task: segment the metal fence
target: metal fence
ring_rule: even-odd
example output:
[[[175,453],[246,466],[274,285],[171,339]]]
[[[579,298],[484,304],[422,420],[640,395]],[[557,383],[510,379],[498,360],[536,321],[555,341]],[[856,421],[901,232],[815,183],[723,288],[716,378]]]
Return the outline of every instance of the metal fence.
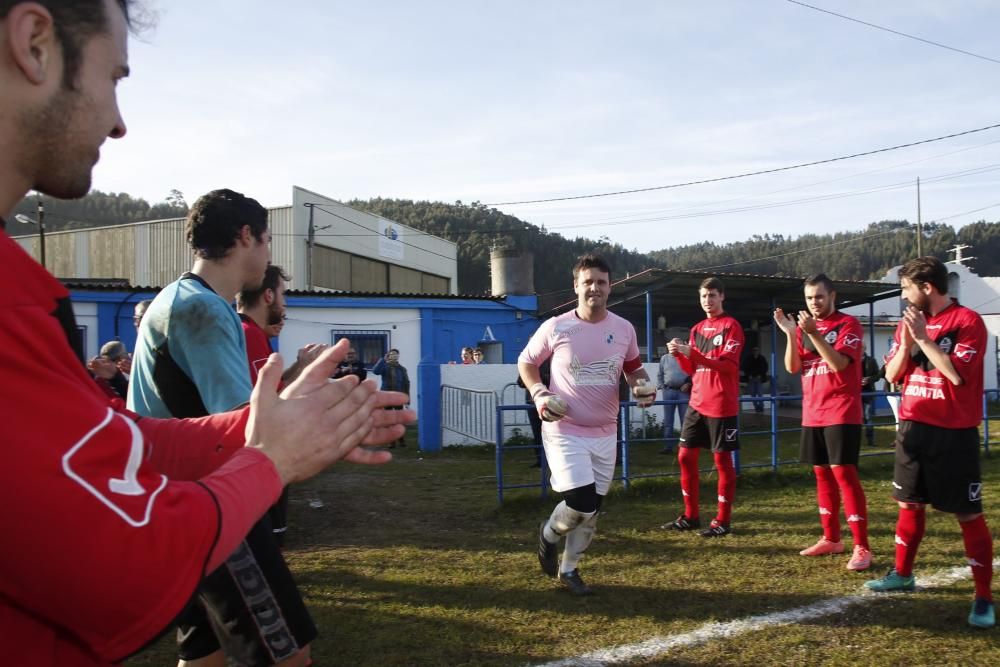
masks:
[[[488,390],[476,390],[446,385],[441,385],[441,418],[442,440],[444,431],[452,431],[472,440],[488,444],[504,440],[504,432],[502,428],[496,430],[494,420],[498,402],[496,393]]]
[[[508,405],[500,404],[495,407],[494,433],[500,434],[494,441],[496,448],[496,473],[498,502],[502,504],[505,491],[522,488],[539,488],[543,499],[548,495],[548,472],[544,456],[541,457],[540,480],[536,482],[505,484],[504,455],[513,451],[535,448],[533,444],[505,444],[504,425],[511,419],[506,413],[525,413],[530,409],[535,409],[533,405],[523,404]],[[780,428],[777,406],[784,403],[801,401],[801,395],[782,395],[778,396],[740,396],[740,404],[761,402],[770,405],[770,426],[768,430],[744,431],[740,428],[740,437],[757,436],[770,436],[770,462],[741,464],[739,451],[733,452],[734,463],[738,474],[743,468],[769,467],[776,472],[781,465],[800,464],[798,458],[784,459],[780,458],[779,437],[782,433],[801,431],[801,426]],[[630,469],[630,449],[633,444],[652,441],[668,444],[677,442],[677,437],[646,439],[631,437],[631,428],[627,419],[629,408],[637,405],[632,401],[623,401],[620,405],[622,421],[626,425],[619,434],[619,459],[622,471],[613,478],[628,488],[631,482],[638,479],[674,476],[678,472],[664,471],[649,473],[633,473]],[[1000,416],[989,416],[989,402],[1000,400],[1000,389],[985,390],[983,397],[983,427],[982,446],[988,454],[991,442],[990,421],[1000,421]],[[899,392],[863,392],[862,397],[900,397]],[[898,424],[894,415],[890,421],[866,422],[863,426],[884,426]],[[652,406],[677,406],[681,401],[655,401]],[[874,452],[865,452],[861,456],[874,456],[891,454],[893,449]],[[742,411],[738,417],[738,423],[742,422]]]

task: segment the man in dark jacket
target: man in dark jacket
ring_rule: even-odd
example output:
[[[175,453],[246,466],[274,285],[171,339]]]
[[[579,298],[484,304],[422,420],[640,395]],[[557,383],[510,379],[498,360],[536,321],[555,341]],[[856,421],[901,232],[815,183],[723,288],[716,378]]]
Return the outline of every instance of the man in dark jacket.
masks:
[[[401,392],[409,396],[410,390],[410,382],[407,369],[399,363],[399,351],[393,348],[373,366],[372,373],[381,377],[382,381],[381,389]],[[397,444],[402,447],[406,446],[405,437],[400,437],[389,446],[394,449]],[[403,406],[397,406],[400,410]]]

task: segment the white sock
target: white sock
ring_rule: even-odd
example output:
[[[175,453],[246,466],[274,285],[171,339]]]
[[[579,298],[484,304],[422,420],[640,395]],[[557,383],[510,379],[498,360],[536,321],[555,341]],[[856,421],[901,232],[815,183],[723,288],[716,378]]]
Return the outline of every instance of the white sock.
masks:
[[[583,554],[589,546],[595,534],[598,512],[591,514],[574,529],[566,535],[566,540],[560,569],[561,573],[567,573],[575,570]]]

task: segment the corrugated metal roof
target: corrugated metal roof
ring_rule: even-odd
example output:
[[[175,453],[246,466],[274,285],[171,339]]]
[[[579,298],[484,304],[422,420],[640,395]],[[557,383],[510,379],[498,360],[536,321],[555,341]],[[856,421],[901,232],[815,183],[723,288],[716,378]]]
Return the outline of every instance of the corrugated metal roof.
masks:
[[[485,300],[497,302],[504,302],[505,296],[462,294],[389,293],[375,292],[355,292],[320,290],[288,290],[285,295],[297,297],[335,298],[346,297],[354,298],[413,299],[464,300]],[[105,292],[110,291],[158,292],[162,287],[131,285],[127,279],[112,278],[96,279],[66,278],[59,278],[60,282],[68,289],[72,290]]]

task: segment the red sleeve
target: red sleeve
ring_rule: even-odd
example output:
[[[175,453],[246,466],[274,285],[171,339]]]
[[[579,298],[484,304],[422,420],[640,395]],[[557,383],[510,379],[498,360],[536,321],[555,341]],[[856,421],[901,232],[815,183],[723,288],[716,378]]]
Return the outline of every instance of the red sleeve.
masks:
[[[169,480],[146,459],[149,445],[136,423],[112,409],[71,349],[46,297],[17,283],[28,265],[11,268],[0,260],[0,405],[4,405],[4,465],[0,467],[0,506],[4,507],[4,532],[13,548],[0,549],[0,601],[59,631],[71,634],[79,645],[110,663],[139,649],[169,625],[191,597],[208,563],[235,541],[231,536],[245,534],[281,490],[274,467],[259,452],[248,450],[233,456],[232,468],[224,466],[202,483]],[[241,466],[253,464],[253,475]]]
[[[246,425],[249,414],[249,407],[238,410],[195,419],[157,419],[145,417],[136,417],[139,428],[151,444],[147,453],[149,463],[157,470],[176,480],[196,480],[214,471],[234,453],[244,446]]]
[[[722,353],[719,359],[711,359],[703,355],[696,347],[692,346],[691,351],[690,360],[695,367],[699,365],[704,366],[725,375],[738,375],[739,371],[739,362],[738,351],[734,354],[726,352]]]
[[[695,367],[690,358],[682,354],[674,354],[674,356],[677,360],[680,367],[688,376],[692,376],[695,371]]]

